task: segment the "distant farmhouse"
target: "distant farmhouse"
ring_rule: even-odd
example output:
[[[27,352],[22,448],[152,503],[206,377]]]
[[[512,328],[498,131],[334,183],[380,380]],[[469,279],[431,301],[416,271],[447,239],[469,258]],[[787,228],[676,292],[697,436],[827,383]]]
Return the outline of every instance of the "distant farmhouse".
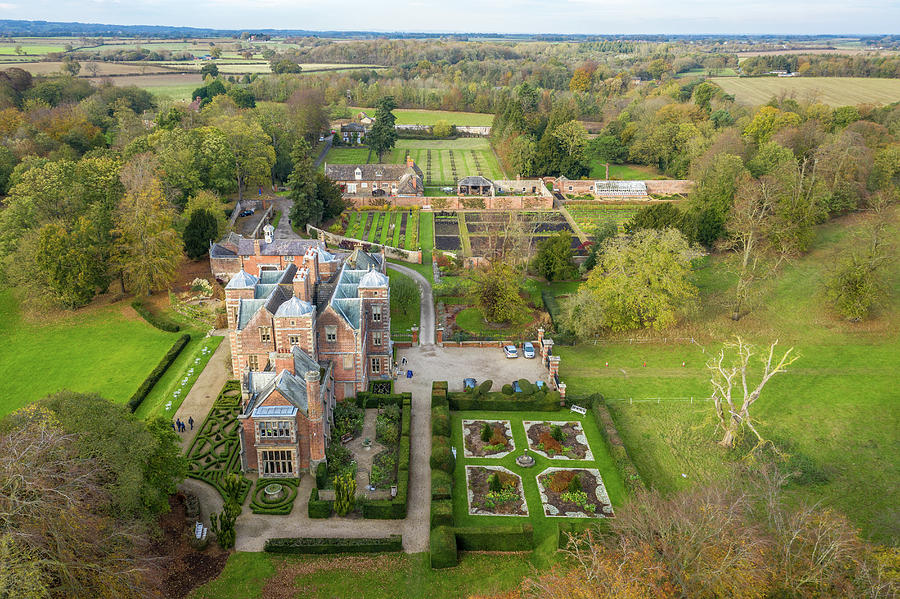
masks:
[[[379,196],[385,195],[407,197],[419,197],[424,196],[423,172],[411,158],[407,157],[406,164],[326,164],[325,173],[328,177],[337,183],[344,195]]]
[[[229,279],[224,289],[234,377],[241,379],[241,452],[243,469],[269,477],[294,477],[324,460],[331,433],[335,402],[367,389],[370,381],[390,378],[392,346],[390,335],[390,295],[384,255],[367,253],[358,248],[347,254],[329,253],[320,242],[308,240],[287,242],[273,240],[269,229],[266,240],[248,240],[233,233],[211,247],[211,269],[216,276]]]

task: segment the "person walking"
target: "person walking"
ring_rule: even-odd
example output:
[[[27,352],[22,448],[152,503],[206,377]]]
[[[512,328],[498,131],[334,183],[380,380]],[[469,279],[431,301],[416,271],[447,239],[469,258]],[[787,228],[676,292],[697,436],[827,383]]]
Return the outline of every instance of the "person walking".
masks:
[[[194,422],[192,416],[189,416],[188,422],[189,422],[190,428],[192,431],[193,429]]]
[[[172,422],[172,424],[173,432],[177,432],[176,426],[175,422]]]

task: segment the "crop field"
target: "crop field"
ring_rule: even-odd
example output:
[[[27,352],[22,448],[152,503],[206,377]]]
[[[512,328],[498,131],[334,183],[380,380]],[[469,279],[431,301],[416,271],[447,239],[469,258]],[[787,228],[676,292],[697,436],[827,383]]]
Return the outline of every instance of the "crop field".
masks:
[[[482,138],[463,138],[455,140],[398,140],[392,154],[391,162],[402,163],[409,153],[424,173],[426,186],[455,186],[458,180],[469,175],[481,175],[493,180],[506,178],[502,169],[487,140]]]
[[[520,248],[523,244],[517,242],[521,235],[527,236],[530,247],[560,231],[573,232],[563,214],[557,211],[501,212],[495,211],[461,211],[457,212],[443,211],[435,213],[435,248],[469,256],[495,257],[510,247]],[[577,237],[573,236],[572,244],[576,248],[580,243]]]
[[[38,56],[54,52],[64,52],[64,45],[38,44],[33,44],[16,42],[15,43],[4,42],[0,44],[0,55],[17,55],[16,50],[17,45],[22,47],[20,49],[23,55]]]
[[[603,222],[610,221],[615,222],[621,232],[623,225],[633,217],[641,206],[637,204],[623,204],[591,205],[581,206],[570,203],[564,206],[583,233],[589,236],[595,228]]]
[[[774,96],[786,93],[800,100],[815,100],[833,106],[864,104],[885,104],[900,101],[900,79],[889,79],[842,77],[761,77],[723,78],[717,77],[711,79],[729,94],[733,94],[738,102],[751,105],[758,105],[766,103]]]
[[[484,113],[464,112],[418,109],[404,109],[400,108],[393,111],[396,117],[396,124],[405,125],[433,125],[442,119],[451,125],[460,126],[492,126],[494,114]],[[355,112],[364,111],[372,117],[375,113],[375,109],[354,107],[350,109]],[[308,65],[303,65],[305,70]]]
[[[192,91],[202,85],[202,79],[199,74],[185,74],[171,73],[173,74],[149,75],[140,75],[124,77],[115,77],[108,79],[112,84],[118,86],[128,86],[133,85],[145,89],[157,97],[168,97],[173,100],[186,100],[190,99]],[[94,81],[99,81],[102,77],[97,77]]]
[[[323,164],[327,163],[334,164],[364,164],[368,163],[370,156],[370,151],[368,147],[332,147],[327,154]],[[374,163],[378,157],[371,152],[371,159]]]
[[[97,76],[114,75],[133,75],[137,76],[159,74],[172,74],[170,70],[154,66],[150,63],[144,65],[129,63],[106,62],[98,61],[94,63],[87,61],[81,61],[81,69],[79,76],[86,77],[94,75],[88,68],[89,63],[97,66]],[[35,75],[44,75],[62,72],[62,62],[33,62],[19,67]]]
[[[419,211],[384,211],[372,210],[370,211],[354,211],[349,214],[349,221],[344,236],[408,250],[419,250]]]

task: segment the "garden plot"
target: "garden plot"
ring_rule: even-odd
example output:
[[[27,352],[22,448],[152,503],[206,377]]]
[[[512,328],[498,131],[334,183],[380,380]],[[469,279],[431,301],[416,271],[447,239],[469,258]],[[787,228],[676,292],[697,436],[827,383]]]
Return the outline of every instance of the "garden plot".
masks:
[[[512,433],[510,420],[462,420],[464,447],[464,457],[469,458],[481,457],[502,458],[515,450],[515,444]]]
[[[459,219],[455,213],[449,213],[441,212],[434,215],[435,241],[435,248],[448,251],[456,251],[462,248],[460,233]]]
[[[338,224],[344,228],[343,235],[350,238],[410,250],[418,250],[418,213],[414,211],[386,211],[373,210],[369,211],[355,211],[343,214]]]
[[[594,458],[580,421],[523,421],[529,449],[547,458],[561,460],[586,460],[591,462]]]
[[[590,205],[582,206],[567,204],[566,209],[579,227],[587,235],[591,235],[598,226],[606,222],[612,222],[616,224],[620,231],[624,230],[624,224],[633,218],[641,206],[633,204]]]
[[[527,517],[529,515],[522,478],[518,475],[501,466],[492,466],[488,465],[480,466],[466,465],[466,477],[468,504],[468,511],[470,515],[505,516],[522,516]]]
[[[586,518],[591,517],[610,517],[614,515],[608,495],[599,470],[592,468],[559,468],[553,467],[545,470],[537,478],[539,492],[545,516],[552,517]]]

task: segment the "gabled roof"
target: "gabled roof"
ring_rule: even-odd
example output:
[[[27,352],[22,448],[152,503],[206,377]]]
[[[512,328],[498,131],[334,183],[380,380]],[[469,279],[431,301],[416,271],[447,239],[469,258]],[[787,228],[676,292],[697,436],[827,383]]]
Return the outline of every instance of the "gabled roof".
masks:
[[[414,174],[423,177],[423,172],[414,162],[412,167],[404,164],[326,164],[325,174],[334,181],[352,181],[356,179],[355,173],[357,168],[361,171],[361,181],[399,181],[406,174]]]
[[[319,370],[321,365],[314,360],[304,351],[297,345],[292,346],[292,353],[294,360],[294,371],[302,376],[305,373],[312,370]]]
[[[361,298],[335,298],[331,300],[331,305],[339,315],[341,315],[354,330],[359,330],[361,322]]]
[[[210,252],[211,258],[233,258],[237,256],[249,256],[255,254],[254,239],[246,238],[239,234],[231,232],[221,240],[211,245]],[[310,247],[321,248],[323,244],[317,240],[307,239],[277,239],[269,243],[259,239],[260,251],[261,255],[278,256],[302,256]]]
[[[491,180],[479,175],[472,176],[467,176],[458,181],[458,186],[471,186],[488,187],[493,186],[493,182]]]
[[[372,254],[363,251],[357,248],[350,254],[345,262],[346,267],[355,270],[368,270],[371,268],[376,268],[380,269],[381,265],[381,258],[380,254]]]
[[[286,369],[272,377],[265,377],[268,381],[248,403],[244,411],[245,416],[253,414],[257,407],[264,401],[276,390],[295,407],[304,414],[308,414],[308,400],[305,379],[301,376],[296,376]],[[257,384],[252,380],[257,377],[252,375],[250,385],[251,391]]]
[[[244,299],[239,302],[239,307],[237,321],[237,331],[243,330],[258,311],[266,305],[267,301],[266,299],[254,299],[250,300]]]

